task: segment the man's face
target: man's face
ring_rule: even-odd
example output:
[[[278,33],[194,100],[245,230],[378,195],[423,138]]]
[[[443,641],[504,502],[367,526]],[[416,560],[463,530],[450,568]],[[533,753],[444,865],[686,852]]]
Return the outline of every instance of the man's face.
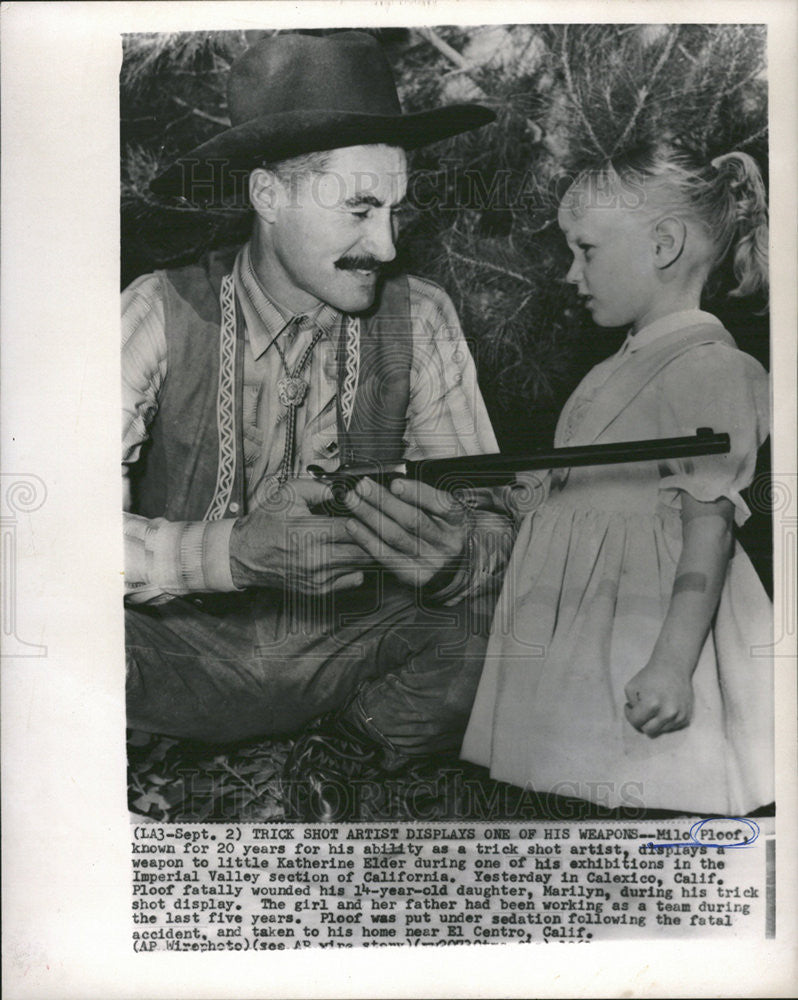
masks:
[[[323,172],[312,173],[285,183],[278,182],[274,189],[274,206],[266,222],[260,211],[263,237],[258,268],[276,302],[294,311],[307,311],[324,302],[346,312],[357,313],[368,308],[374,299],[380,266],[395,258],[395,210],[407,191],[406,153],[401,149],[380,145],[343,147],[331,152]]]

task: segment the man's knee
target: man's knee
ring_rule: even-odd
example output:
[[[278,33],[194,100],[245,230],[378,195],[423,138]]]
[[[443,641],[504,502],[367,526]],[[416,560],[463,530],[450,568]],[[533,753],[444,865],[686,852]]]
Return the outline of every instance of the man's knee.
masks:
[[[422,651],[416,650],[397,668],[387,675],[364,684],[349,711],[372,736],[401,753],[412,755],[458,750],[466,727],[481,675],[487,639],[481,636],[467,636],[465,642],[457,645],[454,635],[444,637],[449,648],[439,642],[429,642]]]

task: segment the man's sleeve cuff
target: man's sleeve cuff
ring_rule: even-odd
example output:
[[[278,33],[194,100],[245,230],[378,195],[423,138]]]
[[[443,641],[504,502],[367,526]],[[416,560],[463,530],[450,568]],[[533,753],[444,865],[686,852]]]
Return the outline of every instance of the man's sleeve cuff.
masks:
[[[148,539],[151,547],[148,555],[150,580],[168,593],[179,594],[202,592],[228,592],[236,590],[231,573],[229,555],[230,537],[235,521],[230,519],[208,522],[169,522],[158,519],[156,531]]]
[[[238,590],[233,581],[230,563],[230,539],[235,522],[234,518],[226,518],[219,521],[210,522],[205,525],[205,534],[203,548],[203,571],[206,583],[206,589],[215,592],[228,592]]]

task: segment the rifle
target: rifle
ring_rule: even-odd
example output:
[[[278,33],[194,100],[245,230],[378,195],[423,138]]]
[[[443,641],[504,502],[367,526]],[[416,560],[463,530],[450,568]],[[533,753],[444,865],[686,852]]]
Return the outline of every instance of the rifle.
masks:
[[[702,427],[692,436],[617,442],[594,445],[536,450],[525,454],[489,454],[384,463],[373,461],[345,464],[330,472],[317,465],[308,465],[308,471],[314,478],[332,487],[334,503],[325,505],[327,512],[345,512],[347,508],[336,509],[345,495],[365,476],[383,485],[388,485],[396,478],[403,477],[424,482],[438,489],[449,491],[484,488],[505,485],[513,482],[515,473],[528,471],[610,464],[635,463],[712,454],[727,454],[730,449],[730,435]]]

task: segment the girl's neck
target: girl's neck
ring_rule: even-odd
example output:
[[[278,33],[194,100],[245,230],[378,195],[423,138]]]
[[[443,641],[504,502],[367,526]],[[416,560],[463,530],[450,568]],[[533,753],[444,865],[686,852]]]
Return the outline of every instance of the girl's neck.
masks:
[[[700,292],[682,289],[678,297],[669,296],[652,304],[650,308],[642,315],[634,320],[631,331],[633,335],[654,322],[672,314],[689,310],[700,310]]]

